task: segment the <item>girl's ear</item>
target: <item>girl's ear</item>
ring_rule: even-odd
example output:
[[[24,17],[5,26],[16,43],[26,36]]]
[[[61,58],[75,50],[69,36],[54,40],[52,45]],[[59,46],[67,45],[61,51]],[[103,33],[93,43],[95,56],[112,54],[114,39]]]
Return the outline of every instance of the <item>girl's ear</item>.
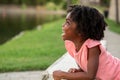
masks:
[[[81,36],[81,33],[77,30],[76,29],[76,34],[79,36]]]
[[[81,34],[76,28],[76,34],[80,36],[81,36]]]
[[[78,33],[79,36],[82,36],[80,35],[82,34]]]
[[[81,32],[77,30],[76,32],[80,38],[81,37],[84,35],[81,33],[79,33]]]

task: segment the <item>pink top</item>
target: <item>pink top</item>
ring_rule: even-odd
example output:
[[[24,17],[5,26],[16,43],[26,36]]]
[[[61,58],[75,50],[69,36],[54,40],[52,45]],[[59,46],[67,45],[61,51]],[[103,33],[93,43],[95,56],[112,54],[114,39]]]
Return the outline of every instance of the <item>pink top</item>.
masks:
[[[81,48],[78,52],[75,51],[75,47],[74,43],[73,43],[70,41],[66,40],[65,42],[65,46],[69,54],[74,58],[81,68],[82,69],[86,72],[87,72],[87,49],[90,48],[94,47],[98,45],[100,47],[101,53],[99,57],[99,65],[98,70],[96,76],[96,80],[120,80],[120,60],[114,57],[109,53],[108,53],[104,47],[102,46],[100,42],[95,40],[89,39],[87,39],[84,43]]]

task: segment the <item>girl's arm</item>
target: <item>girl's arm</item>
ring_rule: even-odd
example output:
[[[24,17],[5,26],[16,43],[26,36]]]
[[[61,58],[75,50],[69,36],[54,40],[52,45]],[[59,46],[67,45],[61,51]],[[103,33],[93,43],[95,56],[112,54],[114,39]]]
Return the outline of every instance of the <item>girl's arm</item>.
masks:
[[[95,79],[95,78],[97,71],[99,63],[99,59],[100,51],[99,46],[96,46],[92,48],[88,48],[88,61],[87,68],[87,72],[77,72],[73,73],[60,71],[61,70],[55,71],[53,73],[54,80],[68,79],[69,80],[91,80]]]
[[[79,69],[75,68],[71,68],[67,71],[71,73],[79,72],[83,72],[83,71],[80,67]]]

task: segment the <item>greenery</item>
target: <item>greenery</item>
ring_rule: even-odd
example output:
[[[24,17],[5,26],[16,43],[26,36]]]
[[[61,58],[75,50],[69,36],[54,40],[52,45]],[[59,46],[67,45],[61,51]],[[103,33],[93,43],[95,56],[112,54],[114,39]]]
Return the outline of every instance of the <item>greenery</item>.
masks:
[[[79,4],[80,2],[80,0],[0,0],[0,4],[9,4],[20,5],[24,4],[29,5],[45,5],[50,2],[52,2],[56,4],[57,5],[63,4],[63,8],[66,3],[67,5],[67,1],[71,2],[73,4]],[[100,4],[103,6],[107,6],[108,7],[110,3],[110,0],[100,0]]]
[[[48,2],[54,2],[55,4],[59,4],[64,1],[62,0],[63,1],[59,0],[0,0],[0,4],[13,4],[20,5],[24,3],[24,4],[29,5],[44,5]]]
[[[62,22],[63,24],[63,19],[59,19],[61,20],[57,21],[42,25],[42,29],[40,30],[36,29],[29,31],[25,31],[23,35],[21,37],[15,38],[12,39],[5,44],[0,46],[0,72],[18,71],[35,70],[43,70],[47,68],[56,60],[66,52],[65,48],[64,47],[64,43],[61,38],[61,32],[62,34],[61,28]]]
[[[60,4],[61,5],[56,5],[56,4],[52,2],[48,2],[48,4],[47,2],[45,6],[47,10],[58,10],[62,9],[62,5]]]
[[[5,5],[18,5],[16,6],[20,5],[24,10],[27,6],[39,6],[37,5],[42,6],[44,6],[48,8],[48,10],[52,10],[50,9],[54,10],[59,9],[66,9],[67,7],[67,2],[68,0],[0,0],[0,4]],[[79,4],[80,2],[80,0],[69,0],[72,5],[73,4]]]
[[[80,4],[80,0],[71,0],[72,2],[72,4]]]
[[[109,27],[109,29],[115,32],[120,34],[120,24],[118,24],[114,21],[109,19],[106,19],[106,21]]]
[[[98,5],[94,6],[95,5],[90,6],[93,7],[97,9],[98,10],[103,14],[103,13],[106,8],[107,7],[103,6],[102,7]]]
[[[101,6],[104,6],[109,7],[110,3],[111,0],[100,0],[101,2]]]

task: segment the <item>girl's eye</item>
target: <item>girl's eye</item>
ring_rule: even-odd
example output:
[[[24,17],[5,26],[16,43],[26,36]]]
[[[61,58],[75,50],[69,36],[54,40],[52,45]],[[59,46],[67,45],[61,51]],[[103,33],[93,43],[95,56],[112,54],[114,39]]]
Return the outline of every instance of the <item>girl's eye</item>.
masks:
[[[66,20],[66,24],[70,25],[71,24],[67,21]]]

